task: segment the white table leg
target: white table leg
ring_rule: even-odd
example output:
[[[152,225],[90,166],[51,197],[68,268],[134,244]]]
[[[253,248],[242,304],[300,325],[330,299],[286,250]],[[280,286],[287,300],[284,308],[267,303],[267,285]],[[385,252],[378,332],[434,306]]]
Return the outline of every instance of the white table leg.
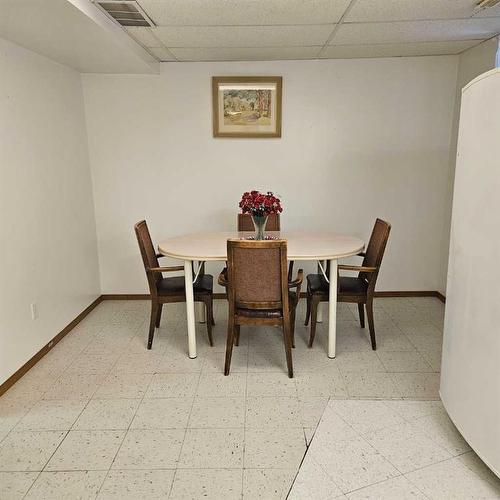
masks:
[[[321,302],[320,302],[317,307],[317,321],[318,323],[322,323],[323,321],[323,310]]]
[[[322,323],[323,321],[323,311],[322,304],[321,301],[318,305],[317,312],[317,321],[318,323]],[[326,273],[326,261],[321,261],[321,262]],[[319,264],[318,263],[317,269],[317,273],[320,274],[321,274],[321,269]]]
[[[196,305],[196,314],[198,323],[205,323],[206,312],[205,311],[205,304],[202,302],[197,302]]]
[[[188,343],[188,349],[189,357],[193,359],[197,357],[196,348],[196,337],[195,316],[194,305],[193,278],[191,261],[186,260],[184,263],[185,279],[186,308],[187,312]]]
[[[329,285],[329,310],[328,353],[328,358],[335,358],[336,352],[336,328],[337,306],[337,260],[335,259],[330,260]]]
[[[196,321],[199,323],[205,323],[205,307],[203,302],[199,302],[195,303],[195,313]],[[199,268],[203,263],[197,261],[193,261],[193,263],[195,270],[195,274],[197,273]]]

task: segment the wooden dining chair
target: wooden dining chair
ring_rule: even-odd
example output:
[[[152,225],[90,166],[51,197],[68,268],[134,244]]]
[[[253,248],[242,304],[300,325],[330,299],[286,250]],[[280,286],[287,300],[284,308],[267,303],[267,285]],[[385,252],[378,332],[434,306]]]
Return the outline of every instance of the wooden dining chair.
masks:
[[[358,277],[339,276],[338,281],[337,302],[357,303],[361,328],[365,327],[364,307],[366,306],[372,349],[376,351],[376,342],[373,312],[373,301],[376,283],[384,253],[391,229],[391,224],[378,218],[374,226],[366,252],[357,254],[363,258],[362,266],[344,265],[338,265],[339,271],[358,271]],[[312,347],[316,331],[317,317],[317,309],[320,302],[329,300],[329,284],[322,274],[309,274],[307,278],[307,309],[305,323],[307,327],[310,317],[311,321],[309,347]]]
[[[251,214],[245,214],[239,213],[237,220],[237,231],[254,231],[254,226]],[[268,231],[280,231],[280,214],[269,214],[265,229]]]
[[[142,220],[134,226],[149,286],[151,299],[151,314],[147,349],[151,349],[153,341],[155,327],[159,328],[160,324],[163,304],[168,303],[186,302],[185,289],[185,280],[183,276],[170,277],[164,278],[162,273],[184,271],[184,266],[160,267],[158,260],[162,255],[155,252],[146,221]],[[212,327],[214,323],[213,312],[213,275],[204,274],[204,269],[202,268],[194,285],[194,300],[205,303],[207,332],[210,346],[213,346]]]
[[[285,240],[266,240],[260,241],[228,240],[227,245],[228,268],[219,275],[219,283],[227,288],[229,307],[227,341],[224,374],[229,376],[233,345],[238,343],[240,326],[257,325],[282,326],[289,378],[293,378],[292,350],[293,336],[292,322],[300,293],[303,276],[302,270],[298,271],[297,279],[292,282],[287,281],[287,245]]]
[[[239,213],[237,221],[237,231],[254,231],[255,228],[253,223],[251,214],[245,214]],[[280,231],[280,214],[278,213],[276,214],[270,214],[267,221],[265,230],[270,231]],[[293,272],[294,262],[289,260],[288,274],[288,278],[291,282]]]

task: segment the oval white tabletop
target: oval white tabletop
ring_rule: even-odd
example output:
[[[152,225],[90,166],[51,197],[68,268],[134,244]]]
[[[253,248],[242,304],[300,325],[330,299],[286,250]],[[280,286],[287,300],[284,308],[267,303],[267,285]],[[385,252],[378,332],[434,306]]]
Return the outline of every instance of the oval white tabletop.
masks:
[[[320,231],[286,232],[269,232],[265,234],[271,237],[287,239],[287,245],[288,259],[296,261],[307,260],[330,261],[329,276],[326,276],[325,270],[321,265],[321,270],[330,284],[329,299],[328,354],[331,358],[335,357],[336,331],[337,268],[337,259],[355,255],[364,249],[364,243],[360,238],[329,232]],[[196,336],[194,306],[192,261],[223,261],[227,259],[227,239],[248,239],[255,233],[251,232],[201,232],[172,237],[161,242],[158,246],[158,250],[162,255],[183,260],[185,284],[189,357],[196,358]]]
[[[267,231],[266,235],[287,240],[288,260],[330,260],[355,255],[364,249],[364,244],[362,240],[351,236],[328,232],[309,232],[305,231],[297,232],[277,232]],[[222,261],[227,259],[227,239],[246,239],[253,236],[254,232],[201,232],[172,237],[161,242],[158,246],[159,252],[166,256],[183,260],[212,261]]]

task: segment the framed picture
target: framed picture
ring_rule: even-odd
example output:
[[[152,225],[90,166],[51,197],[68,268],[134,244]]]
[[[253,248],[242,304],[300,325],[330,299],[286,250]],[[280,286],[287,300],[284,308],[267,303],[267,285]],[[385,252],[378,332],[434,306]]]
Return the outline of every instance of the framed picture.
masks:
[[[213,108],[213,137],[250,138],[272,138],[281,137],[282,77],[268,76],[261,77],[212,77]]]

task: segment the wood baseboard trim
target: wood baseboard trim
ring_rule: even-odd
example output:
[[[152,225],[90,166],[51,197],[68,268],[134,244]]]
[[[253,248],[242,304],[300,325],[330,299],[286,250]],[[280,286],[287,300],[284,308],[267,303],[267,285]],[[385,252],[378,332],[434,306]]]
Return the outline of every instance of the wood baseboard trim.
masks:
[[[102,301],[102,296],[100,296],[92,302],[92,303],[64,328],[51,340],[44,346],[20,368],[5,381],[0,386],[0,396],[6,392],[11,387],[35,365],[39,361],[79,323]]]
[[[375,293],[375,297],[380,298],[414,297],[433,297],[437,298],[444,303],[446,302],[445,296],[441,293],[437,291],[379,291]],[[102,300],[150,300],[150,294],[103,294],[101,297]],[[225,293],[214,293],[214,299],[226,299],[227,297]],[[306,298],[306,293],[301,291],[301,298]]]
[[[101,296],[101,300],[150,300],[151,297],[150,294],[102,294]]]
[[[394,298],[397,297],[431,297],[438,298],[441,302],[445,303],[446,299],[444,295],[440,292],[430,290],[432,291],[381,291],[375,292],[375,297],[379,298],[390,297]]]

